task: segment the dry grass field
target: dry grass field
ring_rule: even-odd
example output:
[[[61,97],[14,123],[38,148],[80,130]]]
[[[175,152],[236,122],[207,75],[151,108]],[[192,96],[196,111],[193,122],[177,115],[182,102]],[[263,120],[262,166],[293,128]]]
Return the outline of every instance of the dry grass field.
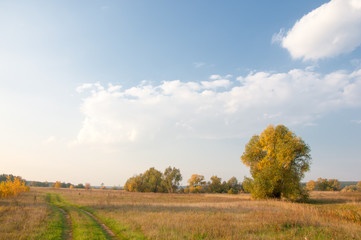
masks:
[[[225,194],[166,194],[144,193],[130,193],[122,191],[34,188],[15,199],[0,200],[0,239],[361,239],[361,193],[323,192],[312,192],[309,203],[296,203],[273,200],[253,201],[248,194],[229,195]],[[105,230],[104,225],[110,230]]]

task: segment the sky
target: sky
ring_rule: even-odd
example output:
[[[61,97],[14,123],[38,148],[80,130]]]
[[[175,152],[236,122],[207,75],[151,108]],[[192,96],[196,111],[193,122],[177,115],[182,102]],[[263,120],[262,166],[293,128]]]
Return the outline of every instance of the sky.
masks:
[[[245,176],[250,176],[249,169],[239,161],[245,145],[253,135],[259,134],[270,124],[284,124],[311,147],[312,167],[303,181],[320,178],[360,181],[361,158],[359,153],[361,139],[361,0],[336,0],[270,1],[266,0],[226,1],[205,0],[191,1],[140,0],[106,1],[20,1],[0,0],[0,173],[19,175],[28,180],[100,184],[122,186],[128,178],[154,167],[162,171],[169,166],[180,168],[184,185],[193,173],[204,175],[207,180],[214,174],[226,180],[235,175],[241,182]]]

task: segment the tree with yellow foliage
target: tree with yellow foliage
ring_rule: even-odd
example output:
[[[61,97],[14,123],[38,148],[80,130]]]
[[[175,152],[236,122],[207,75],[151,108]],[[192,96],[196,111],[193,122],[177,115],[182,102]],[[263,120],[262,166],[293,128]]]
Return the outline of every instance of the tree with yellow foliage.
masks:
[[[54,184],[54,188],[61,188],[61,182],[60,181],[56,181]]]
[[[204,176],[203,175],[193,174],[187,182],[189,183],[189,192],[194,193],[199,193],[204,192],[204,187],[206,183],[204,180]]]
[[[283,125],[274,126],[270,125],[259,135],[253,136],[245,147],[245,151],[241,157],[242,162],[246,165],[250,167],[250,171],[253,178],[246,178],[244,184],[245,190],[251,192],[253,198],[257,199],[272,198],[280,198],[282,197],[293,200],[302,200],[307,198],[307,194],[301,185],[300,180],[304,177],[304,173],[309,170],[311,157],[309,146],[299,137],[298,137],[286,127]]]
[[[317,184],[318,183],[313,180],[310,180],[308,183],[307,181],[306,188],[308,191],[312,191],[316,190]]]
[[[11,176],[8,176],[6,181],[1,182],[0,185],[0,198],[6,198],[12,196],[16,196],[23,192],[29,191],[29,186],[26,186],[24,181],[19,177],[14,177],[13,181],[12,179],[11,181]]]

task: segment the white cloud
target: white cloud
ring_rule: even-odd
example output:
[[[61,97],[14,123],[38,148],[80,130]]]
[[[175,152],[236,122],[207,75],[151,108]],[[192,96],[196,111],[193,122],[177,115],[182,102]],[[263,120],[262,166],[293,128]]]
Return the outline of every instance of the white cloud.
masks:
[[[298,20],[291,30],[289,30],[286,36],[282,38],[282,46],[288,50],[293,58],[302,58],[305,60],[315,60],[329,57],[333,57],[343,53],[347,53],[352,51],[361,44],[361,0],[331,0],[331,1],[312,11]],[[272,39],[276,41],[282,35],[276,34]]]
[[[283,39],[285,34],[285,31],[282,27],[279,32],[275,34],[273,34],[271,41],[271,43],[281,43]]]
[[[223,138],[248,137],[271,123],[277,124],[281,123],[292,127],[299,124],[306,125],[313,125],[316,119],[329,112],[348,107],[361,107],[361,70],[350,73],[339,71],[324,75],[308,70],[296,69],[283,73],[253,72],[246,76],[238,77],[239,81],[232,81],[223,79],[205,82],[182,82],[178,80],[164,82],[156,86],[144,83],[135,87],[124,89],[111,85],[107,89],[96,83],[91,86],[85,85],[79,89],[87,89],[92,93],[83,100],[81,108],[84,120],[75,142],[79,144],[86,143],[132,143],[144,141],[158,141],[162,139],[189,138]],[[215,87],[230,87],[219,92]]]
[[[209,81],[203,81],[201,82],[203,87],[207,89],[225,88],[228,88],[231,84],[231,82],[227,79],[219,79],[221,80]]]
[[[216,74],[212,75],[208,78],[211,80],[215,80],[228,79],[234,77],[230,74],[226,74],[228,75],[223,76]]]

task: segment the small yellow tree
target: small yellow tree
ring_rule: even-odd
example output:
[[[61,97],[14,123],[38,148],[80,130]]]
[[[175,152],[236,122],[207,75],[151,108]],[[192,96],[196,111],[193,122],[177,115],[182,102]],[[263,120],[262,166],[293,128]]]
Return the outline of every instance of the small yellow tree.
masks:
[[[306,188],[308,191],[312,191],[315,190],[317,183],[315,181],[311,180],[308,182],[307,181]]]
[[[16,196],[23,192],[29,191],[30,187],[28,186],[26,186],[25,181],[21,180],[21,178],[17,177],[16,176],[12,181],[10,176],[8,176],[6,181],[1,182],[0,187],[0,198],[6,198],[12,196]]]
[[[54,188],[61,188],[61,182],[60,181],[56,181],[54,184]]]

